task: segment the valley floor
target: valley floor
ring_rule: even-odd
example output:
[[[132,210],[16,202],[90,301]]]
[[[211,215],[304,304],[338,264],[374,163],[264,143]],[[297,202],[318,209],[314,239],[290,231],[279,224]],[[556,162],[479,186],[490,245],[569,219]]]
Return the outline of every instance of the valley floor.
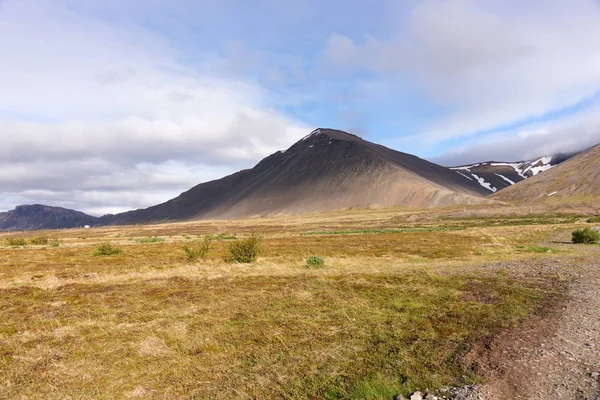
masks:
[[[433,392],[443,387],[476,385],[482,398],[597,398],[599,323],[598,263],[600,247],[569,244],[571,230],[588,225],[585,210],[531,210],[527,208],[464,208],[439,211],[378,210],[348,211],[307,216],[39,232],[1,234],[0,239],[50,236],[49,245],[0,246],[0,398],[47,399],[117,398],[178,399],[391,399],[417,390]],[[239,264],[226,261],[229,244],[252,233],[263,236],[262,252],[256,264]],[[207,259],[188,262],[183,249],[208,235],[213,239]],[[122,252],[106,256],[92,255],[100,244],[109,242]],[[320,268],[306,266],[307,257],[322,256],[326,264]]]

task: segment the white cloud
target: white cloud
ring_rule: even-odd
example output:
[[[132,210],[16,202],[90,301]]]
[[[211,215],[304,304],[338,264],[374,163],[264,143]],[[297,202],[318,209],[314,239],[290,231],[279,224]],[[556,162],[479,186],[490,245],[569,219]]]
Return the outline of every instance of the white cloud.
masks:
[[[340,35],[332,35],[323,54],[329,63],[342,72],[351,69],[372,71],[389,76],[395,76],[401,83],[419,86],[437,106],[448,111],[443,116],[434,119],[418,138],[436,142],[467,135],[540,116],[571,106],[594,95],[600,88],[600,6],[593,0],[554,1],[538,0],[515,1],[493,0],[429,0],[418,3],[413,10],[407,27],[399,26],[394,35],[386,40],[366,38],[362,44]]]
[[[531,124],[525,130],[517,131],[502,131],[471,140],[458,147],[452,148],[432,161],[448,166],[453,166],[485,161],[515,161],[528,160],[543,156],[581,151],[600,143],[600,107],[596,107],[586,111],[578,113],[570,117],[554,122]]]
[[[68,205],[90,212],[117,211],[151,205],[174,196],[193,185],[251,165],[266,155],[288,146],[311,129],[273,110],[269,102],[269,93],[255,84],[211,75],[204,71],[187,68],[178,61],[178,56],[162,38],[127,22],[109,23],[78,13],[65,2],[48,3],[29,0],[8,0],[0,7],[0,41],[2,89],[0,93],[0,184],[4,201],[0,203],[0,209],[7,209],[23,201]]]

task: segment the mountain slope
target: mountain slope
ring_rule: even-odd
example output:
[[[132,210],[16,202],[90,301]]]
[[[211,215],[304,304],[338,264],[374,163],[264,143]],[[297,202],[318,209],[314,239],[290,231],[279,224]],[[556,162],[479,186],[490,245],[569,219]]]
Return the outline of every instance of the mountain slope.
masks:
[[[521,181],[536,175],[541,172],[546,171],[562,163],[578,153],[562,154],[541,157],[533,160],[513,162],[499,162],[495,161],[483,162],[475,164],[453,167],[450,168],[465,178],[479,183],[480,185],[488,190],[489,195]]]
[[[43,229],[60,229],[77,227],[81,227],[87,225],[92,225],[97,223],[98,218],[73,210],[36,204],[37,205],[21,205],[10,211],[0,213],[0,231],[42,230]]]
[[[264,159],[252,169],[242,171],[221,179],[199,185],[165,203],[146,209],[102,217],[100,222],[107,224],[123,224],[211,218],[229,218],[259,215],[295,214],[349,208],[406,206],[413,207],[429,207],[463,203],[477,203],[486,201],[480,198],[488,192],[478,184],[465,179],[449,169],[408,154],[395,151],[341,131],[326,129],[317,129],[284,152],[278,152]]]
[[[518,183],[499,192],[491,197],[494,199],[504,201],[549,202],[586,200],[600,197],[600,144],[585,151],[557,166],[543,173]]]

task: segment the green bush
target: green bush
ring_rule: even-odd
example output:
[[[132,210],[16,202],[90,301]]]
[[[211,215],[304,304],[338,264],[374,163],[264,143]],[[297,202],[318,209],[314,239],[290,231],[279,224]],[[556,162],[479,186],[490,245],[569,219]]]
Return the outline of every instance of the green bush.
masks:
[[[48,243],[50,245],[48,246],[55,247],[59,247],[60,244],[58,240],[54,239],[56,240],[53,240]]]
[[[205,237],[202,241],[198,239],[191,243],[182,247],[186,255],[188,261],[192,262],[198,259],[204,259],[207,257],[210,246],[211,241],[210,237]]]
[[[5,239],[8,246],[24,246],[27,244],[25,239],[23,238],[17,238],[9,237]]]
[[[94,250],[93,255],[96,256],[106,256],[117,255],[122,253],[122,249],[116,247],[109,243],[102,243]]]
[[[589,223],[600,223],[600,216],[593,216],[595,217],[591,217],[586,221]]]
[[[312,256],[308,258],[306,262],[307,264],[307,266],[315,268],[323,267],[325,263],[325,261],[323,257],[317,256]]]
[[[232,261],[242,263],[250,263],[254,262],[257,258],[260,252],[261,238],[255,235],[252,235],[247,238],[242,240],[237,240],[230,243],[229,248],[229,260]]]
[[[49,241],[48,237],[44,236],[37,236],[30,239],[29,242],[32,245],[37,245],[35,246],[42,245],[47,245]]]
[[[572,232],[572,243],[594,244],[600,242],[600,233],[588,227]]]

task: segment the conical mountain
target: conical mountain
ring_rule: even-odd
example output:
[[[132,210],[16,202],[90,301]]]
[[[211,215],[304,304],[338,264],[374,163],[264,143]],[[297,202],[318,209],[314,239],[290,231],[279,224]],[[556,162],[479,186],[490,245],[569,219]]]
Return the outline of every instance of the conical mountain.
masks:
[[[516,202],[551,202],[600,200],[600,144],[587,150],[551,169],[500,191],[491,197],[496,200]]]
[[[465,179],[455,172],[412,155],[399,152],[364,140],[354,135],[342,131],[327,129],[317,129],[284,152],[277,152],[266,158],[250,170],[244,170],[221,179],[201,184],[162,204],[145,209],[102,217],[101,223],[118,224],[156,222],[197,219],[246,217],[258,215],[287,215],[350,208],[380,208],[397,206],[418,207],[429,207],[486,202],[482,197],[490,193],[477,183]]]

